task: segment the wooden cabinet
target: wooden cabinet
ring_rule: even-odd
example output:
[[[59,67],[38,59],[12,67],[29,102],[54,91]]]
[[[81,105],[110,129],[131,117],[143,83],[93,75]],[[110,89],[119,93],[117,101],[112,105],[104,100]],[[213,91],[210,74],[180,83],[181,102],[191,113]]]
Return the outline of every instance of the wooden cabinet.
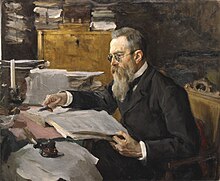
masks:
[[[87,30],[83,25],[80,27],[76,25],[71,26],[63,27],[57,30],[44,30],[38,31],[38,59],[42,59],[50,61],[50,68],[66,69],[70,71],[104,71],[104,75],[99,78],[104,84],[108,83],[112,78],[110,72],[110,64],[107,59],[107,57],[109,50],[109,45],[111,38],[111,32],[100,32],[96,31],[92,32]]]

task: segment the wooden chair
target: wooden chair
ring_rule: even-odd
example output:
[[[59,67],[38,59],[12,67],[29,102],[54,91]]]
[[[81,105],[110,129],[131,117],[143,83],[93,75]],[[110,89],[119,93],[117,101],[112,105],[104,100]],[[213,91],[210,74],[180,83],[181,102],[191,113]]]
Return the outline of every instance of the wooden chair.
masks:
[[[219,162],[220,158],[220,95],[208,93],[195,90],[188,86],[185,86],[186,90],[188,94],[192,111],[194,116],[196,119],[197,125],[200,131],[200,135],[202,140],[200,152],[197,156],[181,160],[176,161],[172,161],[167,164],[167,169],[165,177],[165,180],[169,181],[174,180],[173,176],[172,171],[177,168],[184,165],[189,165],[195,163],[199,163],[202,171],[203,176],[202,180],[219,180],[220,166]]]

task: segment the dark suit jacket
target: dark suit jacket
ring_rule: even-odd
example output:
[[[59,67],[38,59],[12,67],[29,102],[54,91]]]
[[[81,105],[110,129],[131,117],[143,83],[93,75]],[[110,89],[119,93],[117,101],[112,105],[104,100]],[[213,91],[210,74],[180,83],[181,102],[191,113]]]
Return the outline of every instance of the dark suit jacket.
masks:
[[[147,162],[167,161],[173,159],[177,159],[191,156],[197,153],[199,149],[199,134],[191,112],[189,103],[186,91],[181,87],[175,84],[173,80],[163,75],[149,65],[147,69],[141,77],[137,87],[134,92],[127,96],[123,103],[115,100],[112,93],[112,83],[108,85],[104,91],[100,92],[72,91],[74,95],[74,100],[70,106],[75,108],[86,109],[106,110],[108,113],[112,114],[116,109],[118,107],[122,116],[122,123],[127,129],[131,136],[138,141],[141,140],[145,142],[147,150]]]

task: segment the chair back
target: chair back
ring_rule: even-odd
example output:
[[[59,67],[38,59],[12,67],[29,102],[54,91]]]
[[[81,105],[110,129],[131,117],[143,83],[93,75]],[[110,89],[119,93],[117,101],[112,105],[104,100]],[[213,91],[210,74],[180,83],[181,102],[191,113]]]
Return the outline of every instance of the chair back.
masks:
[[[212,168],[215,178],[219,178],[220,170],[220,162],[219,164],[220,158],[220,95],[219,97],[215,95],[203,93],[190,89],[186,88],[188,95],[192,112],[195,118],[196,118],[197,126],[199,127],[200,131],[200,137],[202,132],[201,149],[201,151],[205,151],[206,149],[210,149],[214,151],[214,154],[216,154],[217,159],[215,164],[217,165]],[[203,171],[207,172],[207,165],[204,164],[206,163],[200,163],[200,165]]]
[[[209,145],[216,147],[214,148],[219,148],[220,140],[219,135],[220,137],[220,97],[213,97],[209,95],[203,94],[199,92],[193,91],[188,89],[187,91],[189,99],[192,112],[195,118],[203,121],[205,134]]]

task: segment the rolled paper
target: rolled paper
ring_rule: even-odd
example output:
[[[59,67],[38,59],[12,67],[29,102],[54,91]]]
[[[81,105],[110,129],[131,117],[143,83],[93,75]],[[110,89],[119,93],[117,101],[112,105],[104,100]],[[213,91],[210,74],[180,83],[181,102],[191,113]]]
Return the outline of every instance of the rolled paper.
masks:
[[[14,59],[10,61],[10,72],[11,84],[11,88],[14,89],[16,88],[15,79],[15,63]]]

